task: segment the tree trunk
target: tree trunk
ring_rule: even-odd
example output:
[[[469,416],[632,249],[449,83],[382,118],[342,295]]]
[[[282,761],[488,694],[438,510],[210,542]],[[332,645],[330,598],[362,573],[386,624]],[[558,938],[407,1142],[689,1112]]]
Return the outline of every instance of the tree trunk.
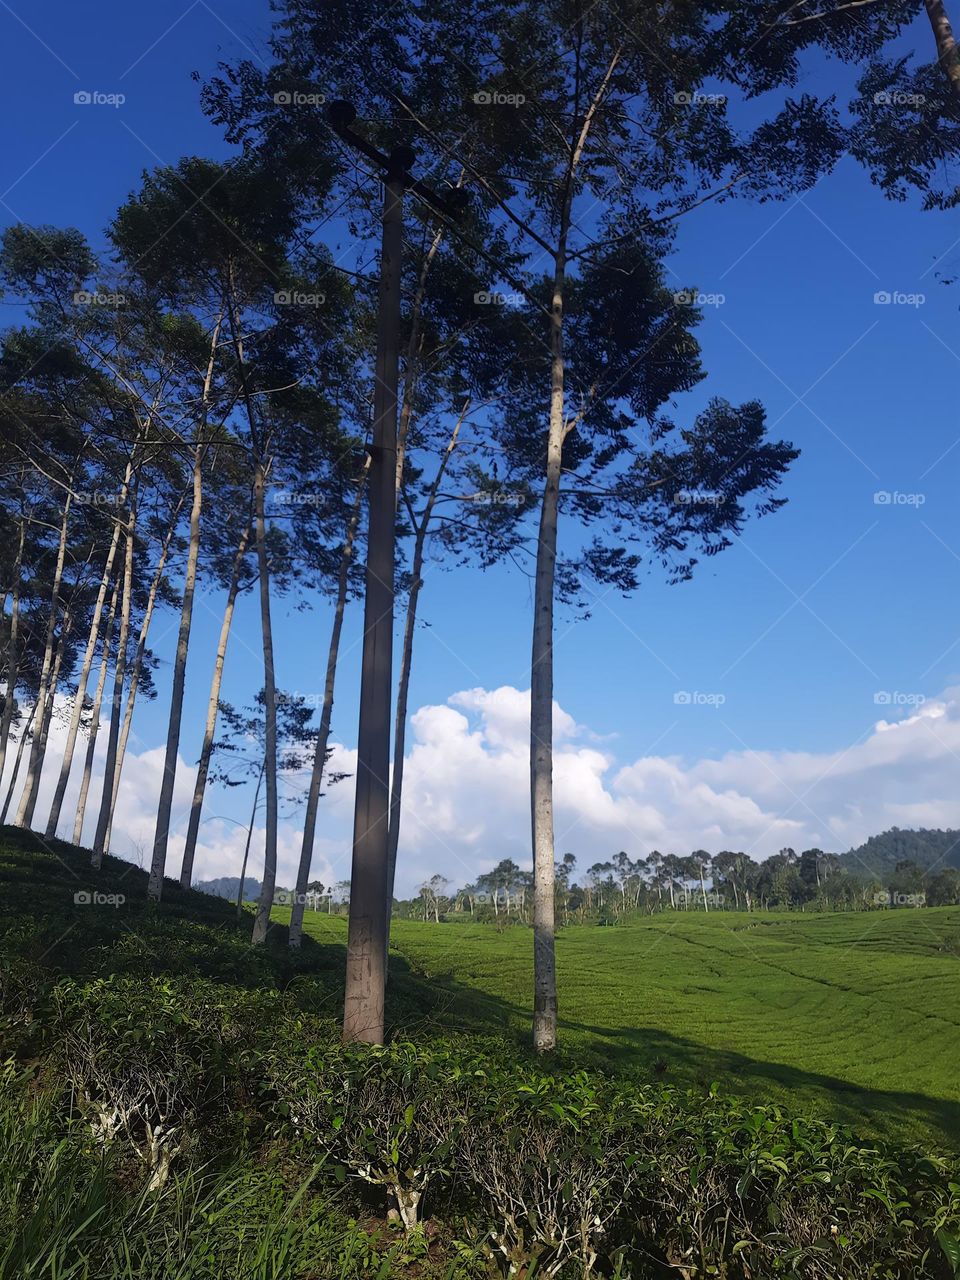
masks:
[[[265,490],[266,478],[262,461],[258,459],[255,472],[254,489],[256,544],[258,564],[264,676],[266,818],[264,865],[261,893],[251,939],[255,946],[265,941],[269,925],[277,870],[278,808],[276,692],[270,601],[270,575],[266,543]]]
[[[369,468],[369,456],[358,481],[356,498],[345,536],[339,569],[333,624],[328,652],[323,704],[306,804],[302,842],[289,930],[289,948],[298,949],[302,944],[303,898],[308,882],[313,853],[318,805],[327,753],[334,697],[336,669],[349,583],[349,572],[362,506],[362,497]]]
[[[136,519],[136,499],[131,497],[125,534],[126,538],[121,606],[121,619],[115,663],[114,683],[107,750],[104,767],[103,790],[91,858],[91,865],[97,870],[101,865],[105,847],[106,833],[117,797],[114,785],[124,688],[131,607],[134,548],[134,534]]]
[[[0,826],[5,823],[8,810],[11,802],[19,772],[26,743],[29,737],[41,703],[38,698],[34,703],[29,716],[22,729],[19,740],[10,781],[0,817]]]
[[[545,482],[541,508],[535,578],[531,673],[531,728],[530,737],[531,815],[534,883],[534,994],[533,1043],[538,1054],[555,1048],[557,1035],[557,1001],[555,955],[555,875],[552,776],[553,624],[559,500],[563,441],[571,426],[565,420],[565,370],[563,346],[563,303],[568,232],[570,227],[575,176],[596,111],[606,91],[621,52],[616,50],[605,75],[590,104],[571,150],[563,186],[550,313],[549,344],[551,363],[551,387]]]
[[[189,543],[184,582],[180,622],[174,667],[165,754],[148,887],[148,897],[157,902],[161,898],[166,861],[182,716],[185,678],[199,555],[203,490],[202,468],[205,446],[201,435],[195,443],[193,466],[193,497],[191,506]]]
[[[542,1054],[555,1048],[557,1033],[557,1003],[555,957],[554,883],[555,879],[552,776],[553,621],[559,497],[564,429],[564,369],[562,339],[562,306],[565,264],[562,255],[558,255],[555,266],[550,332],[552,374],[546,475],[539,528],[535,580],[531,675],[530,759],[532,843],[534,883],[534,990],[533,1038],[535,1051]]]
[[[66,553],[67,533],[73,493],[68,489],[64,502],[51,595],[51,603],[47,626],[44,651],[38,688],[38,703],[45,708],[54,651],[54,640],[58,610],[58,604]],[[32,740],[24,786],[13,825],[21,827],[30,825],[36,799],[35,780],[39,779],[39,761],[41,733],[36,733]]]
[[[469,408],[468,400],[460,413],[440,462],[420,521],[416,527],[411,583],[406,613],[399,674],[394,733],[393,763],[388,844],[386,944],[389,948],[390,923],[395,886],[397,853],[399,837],[404,767],[405,737],[413,645],[419,596],[422,585],[422,575],[426,537],[442,480],[451,456],[457,445],[458,435]]]
[[[385,945],[389,808],[389,769],[395,554],[398,340],[400,313],[404,178],[391,172],[385,180],[381,256],[372,457],[369,484],[369,512],[355,802],[343,1030],[344,1041],[380,1044],[384,1039]]]
[[[217,649],[208,703],[207,716],[187,831],[179,882],[183,888],[190,888],[204,796],[212,752],[218,713],[220,692],[227,645],[232,623],[244,558],[248,547],[251,530],[249,523],[242,534],[235,552],[228,592]]]
[[[3,774],[10,729],[14,708],[19,666],[17,644],[19,633],[22,560],[25,540],[26,522],[21,519],[18,543],[18,547],[13,570],[14,578],[12,590],[11,613],[8,637],[6,690],[2,714],[0,718],[0,780]]]
[[[103,694],[105,686],[120,590],[120,577],[115,580],[103,643],[101,660],[91,713],[90,726],[73,833],[73,844],[80,845],[98,735]]]
[[[248,828],[241,870],[236,907],[238,920],[242,919],[242,908],[245,879],[253,830],[259,801],[260,791],[264,774],[265,764],[262,764],[258,777],[250,823]]]
[[[223,316],[221,311],[213,328],[201,399],[201,420],[196,432],[193,465],[193,496],[190,518],[190,534],[177,648],[175,661],[166,747],[147,896],[156,902],[161,898],[167,852],[182,714],[184,687],[199,552],[203,486],[202,467],[206,446],[205,437],[206,415],[215,364],[216,352]]]
[[[79,674],[77,689],[72,708],[60,771],[46,826],[45,833],[48,838],[55,836],[71,768],[82,714],[86,688],[97,644],[104,605],[108,592],[120,536],[120,519],[114,519],[112,534],[95,603],[86,646]],[[118,511],[126,505],[133,465],[132,460],[128,463],[118,499]]]
[[[31,794],[27,808],[27,825],[31,824],[36,803],[40,780],[55,704],[55,700],[61,667],[73,621],[69,606],[65,609],[61,631],[61,635],[52,669],[46,701],[44,705],[39,734],[39,744],[37,752],[37,767],[33,777]],[[28,778],[25,788],[30,783]]]
[[[944,5],[941,0],[924,0],[925,7],[935,39],[939,64],[947,77],[953,95],[960,100],[960,55]]]
[[[707,899],[703,874],[702,865],[699,869],[700,875],[699,874],[702,897],[705,913],[709,911]]]
[[[114,796],[118,794],[136,701],[146,644],[157,596],[170,546],[176,529],[184,499],[182,496],[176,507],[163,542],[149,591],[130,675],[126,706],[120,737],[114,779]],[[104,841],[104,852],[109,852],[114,810],[111,806]]]

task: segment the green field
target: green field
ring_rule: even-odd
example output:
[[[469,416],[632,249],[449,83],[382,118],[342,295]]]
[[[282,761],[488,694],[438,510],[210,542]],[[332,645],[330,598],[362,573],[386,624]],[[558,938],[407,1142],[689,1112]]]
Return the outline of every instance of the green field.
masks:
[[[570,926],[557,939],[563,1043],[582,1057],[688,1085],[718,1081],[725,1090],[774,1097],[844,1119],[862,1131],[960,1146],[960,908],[922,909],[864,913],[666,914],[614,927]],[[408,965],[444,992],[444,1018],[468,1026],[499,1026],[525,1034],[530,1004],[531,932],[518,926],[499,931],[488,925],[394,921],[395,965]],[[347,921],[307,912],[306,930],[320,942],[343,942]]]

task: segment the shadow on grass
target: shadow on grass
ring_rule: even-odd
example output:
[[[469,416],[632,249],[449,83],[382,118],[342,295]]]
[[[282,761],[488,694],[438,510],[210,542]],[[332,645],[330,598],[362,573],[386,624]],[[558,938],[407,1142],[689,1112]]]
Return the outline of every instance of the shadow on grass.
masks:
[[[251,948],[252,911],[247,907],[238,919],[234,903],[165,880],[160,907],[147,901],[147,871],[119,858],[107,857],[98,873],[89,868],[89,851],[6,826],[0,829],[0,953],[5,968],[17,964],[39,986],[50,986],[64,975],[79,980],[113,975],[199,977],[241,988],[285,990],[301,1008],[337,1019],[342,996],[345,949],[343,942],[321,942],[305,934],[300,954],[289,952],[285,925],[273,924],[264,947]],[[960,1102],[903,1091],[864,1088],[838,1078],[711,1047],[654,1027],[608,1026],[560,1018],[568,1042],[557,1055],[557,1066],[612,1070],[643,1082],[660,1079],[684,1088],[707,1088],[716,1080],[727,1092],[775,1098],[798,1111],[810,1109],[893,1139],[920,1128],[954,1150],[960,1149]],[[388,1004],[390,1034],[415,1037],[449,1031],[507,1041],[518,1055],[529,1056],[529,1008],[461,983],[450,974],[421,975],[400,952],[391,951]],[[122,903],[75,901],[75,894],[94,894],[124,898]]]

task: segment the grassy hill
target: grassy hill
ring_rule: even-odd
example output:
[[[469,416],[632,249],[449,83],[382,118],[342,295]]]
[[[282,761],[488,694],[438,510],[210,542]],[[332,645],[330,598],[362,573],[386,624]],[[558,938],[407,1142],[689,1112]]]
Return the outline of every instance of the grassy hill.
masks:
[[[572,926],[558,934],[561,1030],[565,1058],[686,1087],[710,1087],[786,1103],[847,1121],[865,1133],[960,1147],[960,1007],[960,907],[866,913],[665,914],[617,927]],[[73,979],[154,975],[215,982],[235,994],[277,989],[335,1030],[342,990],[346,919],[307,911],[305,950],[295,958],[286,950],[286,908],[277,908],[267,947],[254,951],[248,945],[248,920],[238,927],[232,903],[167,882],[159,914],[146,901],[146,872],[112,857],[94,879],[85,852],[9,828],[0,833],[0,999],[12,1006],[66,975]],[[531,934],[525,927],[394,921],[390,1013],[394,1034],[433,1026],[505,1038],[524,1048],[529,1029]],[[93,891],[125,897],[121,905],[74,903],[74,894]]]
[[[864,1132],[921,1137],[937,1145],[960,1144],[960,1005],[960,907],[843,914],[773,913],[751,917],[730,913],[663,915],[618,927],[568,927],[558,937],[561,1031],[564,1044],[588,1060],[690,1086],[720,1082],[723,1089],[768,1098],[842,1118]],[[522,1038],[529,1026],[531,933],[526,928],[394,921],[393,947],[414,974],[429,978],[435,992],[445,992],[444,1019],[464,1026],[491,1025]],[[345,942],[345,919],[307,912],[306,932],[325,945]]]
[[[528,1049],[531,933],[526,927],[396,921],[390,966],[389,1049],[352,1051],[338,1045],[346,920],[308,911],[303,951],[291,957],[281,908],[263,948],[249,946],[250,912],[239,924],[232,903],[167,882],[161,909],[147,902],[145,871],[113,857],[94,875],[86,851],[7,828],[0,831],[0,1280],[316,1280],[359,1280],[368,1276],[476,1280],[498,1275],[508,1246],[524,1275],[541,1249],[556,1259],[565,1280],[582,1278],[571,1240],[602,1252],[601,1276],[674,1276],[698,1250],[697,1274],[780,1274],[788,1257],[794,1274],[948,1278],[947,1261],[960,1246],[960,1185],[952,1172],[960,1142],[956,990],[960,950],[960,908],[839,915],[666,914],[624,926],[565,928],[558,939],[562,1048],[544,1067]],[[431,1169],[427,1215],[401,1231],[387,1220],[388,1187]],[[565,1254],[542,1212],[550,1203],[564,1221]],[[593,1197],[616,1217],[617,1245],[591,1206]],[[506,1185],[527,1207],[517,1220],[502,1193]]]

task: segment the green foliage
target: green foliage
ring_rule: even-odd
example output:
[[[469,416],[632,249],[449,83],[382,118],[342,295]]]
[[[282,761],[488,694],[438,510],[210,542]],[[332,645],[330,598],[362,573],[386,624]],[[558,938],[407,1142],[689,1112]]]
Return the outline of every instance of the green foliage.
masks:
[[[0,845],[0,1033],[8,1062],[0,1085],[0,1280],[151,1280],[160,1273],[178,1280],[320,1280],[366,1276],[477,1277],[490,1275],[727,1276],[942,1278],[952,1276],[960,1231],[960,1187],[952,1163],[921,1148],[875,1142],[821,1113],[841,1081],[794,1066],[764,1080],[760,1060],[808,1062],[816,1019],[846,1028],[842,1053],[849,1058],[858,1015],[881,1048],[887,1089],[846,1093],[890,1129],[952,1112],[930,1083],[906,1098],[930,1111],[898,1110],[889,1077],[919,1070],[892,1050],[911,1043],[928,1067],[953,1061],[940,1021],[908,1022],[889,1002],[890,988],[909,979],[953,989],[957,912],[926,910],[920,937],[907,910],[866,916],[677,914],[603,930],[567,929],[560,936],[561,994],[568,1046],[546,1071],[512,1035],[525,1024],[527,930],[396,922],[391,1001],[403,1016],[393,1043],[382,1049],[340,1046],[333,1014],[341,1000],[342,919],[308,912],[303,953],[290,959],[279,912],[267,947],[252,950],[229,902],[167,886],[162,916],[145,902],[146,874],[107,858],[96,887],[126,897],[120,906],[77,905],[72,896],[88,875],[83,852],[12,832]],[[699,1026],[697,1044],[662,1031],[668,1009],[679,1027]],[[756,1096],[737,1100],[709,1086],[719,1076]],[[792,1085],[790,1107],[768,1102],[775,1081]],[[731,1036],[757,1060],[717,1051]],[[655,1082],[644,1066],[647,1052],[663,1059]],[[622,983],[642,958],[645,982]],[[769,1006],[758,1012],[759,973]]]
[[[428,1188],[433,1208],[465,1213],[473,1238],[506,1274],[555,1274],[568,1265],[581,1277],[654,1258],[665,1268],[688,1268],[691,1275],[942,1276],[951,1240],[960,1223],[960,1190],[947,1163],[915,1148],[896,1150],[861,1142],[847,1128],[721,1097],[714,1087],[705,1095],[655,1086],[632,1088],[595,1072],[545,1073],[505,1053],[479,1056],[446,1044],[418,1046],[402,1043],[377,1050],[331,1049],[309,1054],[300,1075],[288,1075],[280,1085],[283,1113],[347,1175],[385,1187],[409,1231],[415,1229]]]
[[[31,1079],[7,1065],[0,1073],[0,1280],[158,1280],[220,1280],[227,1275],[233,1280],[349,1280],[390,1275],[409,1250],[388,1239],[380,1241],[346,1213],[330,1191],[318,1194],[316,1169],[295,1180],[275,1161],[242,1160],[216,1168],[192,1165],[174,1173],[157,1193],[119,1180],[114,1160],[93,1148],[81,1124],[65,1122],[51,1095],[36,1092]]]

